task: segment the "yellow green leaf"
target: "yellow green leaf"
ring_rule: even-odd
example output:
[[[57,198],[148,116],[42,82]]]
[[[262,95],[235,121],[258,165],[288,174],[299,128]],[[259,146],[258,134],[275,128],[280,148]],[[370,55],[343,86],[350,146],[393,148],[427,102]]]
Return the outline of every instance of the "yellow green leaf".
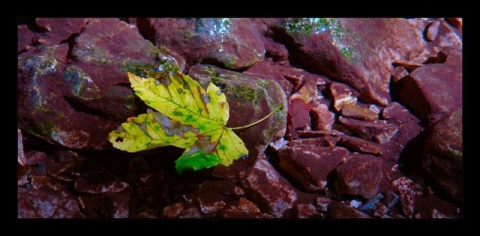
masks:
[[[150,78],[142,78],[131,73],[127,73],[131,84],[137,96],[150,106],[159,112],[154,112],[150,110],[146,113],[129,119],[116,130],[110,133],[109,140],[116,148],[130,152],[135,152],[163,146],[171,145],[187,149],[176,162],[176,169],[180,173],[188,169],[197,170],[212,167],[219,164],[229,166],[235,160],[249,153],[242,140],[226,125],[229,118],[229,107],[225,95],[211,82],[206,91],[194,80],[180,72],[176,73],[170,73],[169,77],[160,79]]]
[[[115,131],[112,131],[109,135],[109,140],[113,145],[114,147],[124,151],[132,152],[136,152],[153,148],[172,145],[181,148],[186,148],[192,145],[197,139],[198,130],[190,126],[182,125],[180,122],[174,121],[162,114],[148,109],[146,114],[142,114],[136,117],[130,118]]]

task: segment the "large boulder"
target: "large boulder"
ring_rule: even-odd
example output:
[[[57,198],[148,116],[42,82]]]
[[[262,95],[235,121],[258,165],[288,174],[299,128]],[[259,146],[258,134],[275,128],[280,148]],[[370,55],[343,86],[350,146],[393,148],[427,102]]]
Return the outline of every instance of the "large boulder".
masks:
[[[262,59],[265,53],[265,49],[264,44],[251,19],[209,18],[148,18],[138,20],[138,24],[142,31],[158,46],[164,46],[181,55],[186,60],[187,64],[192,65],[198,63],[207,63],[214,64],[233,70],[246,69]]]
[[[415,70],[406,79],[403,87],[401,91],[400,96],[407,106],[421,118],[425,120],[428,125],[434,124],[446,117],[455,110],[462,108],[462,54],[460,50],[454,49],[448,49],[440,53],[439,57],[444,57],[446,58],[444,63],[429,64]]]
[[[430,134],[425,144],[424,156],[422,162],[424,167],[430,175],[435,183],[446,195],[460,202],[463,202],[463,150],[462,127],[462,111],[460,110],[455,112],[449,117],[441,121],[433,126],[430,131]]]
[[[18,56],[18,113],[19,125],[22,130],[40,137],[50,142],[74,149],[102,149],[110,147],[107,138],[109,132],[116,129],[121,122],[137,113],[136,99],[129,85],[126,72],[130,71],[142,76],[154,76],[155,68],[164,67],[168,65],[175,65],[174,59],[163,53],[151,43],[143,38],[135,27],[117,19],[91,19],[71,43],[53,44],[61,39],[51,41],[52,45],[43,45],[30,49]],[[57,21],[47,20],[37,20],[50,26],[52,33],[59,23],[63,28],[58,33],[67,37],[68,33],[64,28],[73,23],[69,20],[61,24]],[[75,24],[80,26],[84,20],[77,20]]]

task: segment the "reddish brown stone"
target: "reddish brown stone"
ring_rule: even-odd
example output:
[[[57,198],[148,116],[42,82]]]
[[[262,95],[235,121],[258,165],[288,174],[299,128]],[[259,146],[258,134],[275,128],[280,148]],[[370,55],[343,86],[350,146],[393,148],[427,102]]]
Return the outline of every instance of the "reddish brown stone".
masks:
[[[446,18],[447,21],[451,23],[454,27],[458,28],[462,28],[463,22],[462,18]]]
[[[49,190],[36,190],[32,189],[18,188],[18,217],[21,218],[84,218],[85,216],[81,213],[76,200],[70,196],[66,197],[57,192]]]
[[[400,200],[403,212],[407,217],[411,218],[414,216],[415,208],[415,196],[419,193],[421,194],[422,189],[419,185],[406,177],[402,177],[392,182],[393,188],[400,193]]]
[[[75,180],[74,187],[76,191],[84,193],[96,194],[105,193],[117,193],[122,191],[129,187],[129,184],[121,181],[116,180],[112,180],[113,176],[105,174],[99,174],[99,176],[95,175],[96,176],[90,178],[80,177]]]
[[[305,218],[309,218],[313,217],[318,216],[320,215],[316,208],[311,204],[296,204],[294,208],[294,212],[297,218],[301,218],[301,219]]]
[[[265,207],[267,211],[275,217],[280,219],[286,210],[293,208],[294,204],[297,200],[297,195],[289,183],[272,167],[268,161],[261,159],[259,159],[247,174],[244,182],[247,193],[253,198],[251,199],[260,204],[259,207]]]
[[[432,41],[430,46],[433,46],[434,51],[437,52],[441,51],[447,48],[454,48],[458,50],[462,50],[462,39],[461,28],[460,30],[456,30],[452,28],[452,26],[445,21],[442,21],[439,27],[438,34],[434,41]]]
[[[362,138],[369,141],[374,141],[383,144],[389,142],[392,138],[398,131],[398,127],[392,124],[387,123],[379,120],[375,121],[365,121],[354,119],[347,118],[343,117],[339,117],[339,121],[349,129],[353,132],[358,135]]]
[[[33,43],[38,37],[36,34],[29,30],[27,25],[18,25],[17,28],[17,52],[19,53],[23,51],[28,49]]]
[[[393,71],[391,76],[392,78],[392,82],[395,83],[403,83],[405,79],[409,74],[405,67],[401,66],[397,66]]]
[[[290,176],[299,182],[306,190],[313,192],[324,191],[327,184],[327,175],[346,159],[349,153],[345,148],[337,147],[327,147],[305,146],[293,146],[280,150],[279,157],[279,167],[283,170]]]
[[[333,99],[333,106],[337,112],[339,112],[344,104],[348,103],[352,103],[356,102],[357,99],[355,95],[353,90],[348,86],[344,84],[340,83],[337,83],[333,82],[335,83],[331,83],[329,87],[330,93]]]
[[[310,102],[306,102],[302,99],[297,97],[292,99],[292,96],[289,100],[289,105],[287,123],[287,127],[290,132],[294,132],[296,130],[308,129],[309,126],[310,128],[310,114],[309,112],[312,107],[312,105]]]
[[[238,202],[225,208],[226,209],[222,210],[220,214],[224,217],[230,217],[228,218],[237,217],[242,217],[242,215],[249,214],[254,214],[259,213],[261,212],[257,205],[254,204],[254,203],[247,199],[243,197],[241,197],[238,201]]]
[[[377,203],[375,206],[373,214],[374,217],[379,217],[381,218],[385,216],[388,211],[388,209],[385,205],[381,203]]]
[[[212,199],[204,199],[198,198],[198,201],[200,209],[201,212],[206,215],[215,215],[217,211],[218,211],[224,208],[226,204],[225,203],[224,201],[220,200],[217,201]]]
[[[17,129],[17,161],[20,165],[25,166],[27,165],[27,160],[25,156],[23,145],[23,138],[22,133],[20,129]]]
[[[232,19],[224,18],[151,18],[144,19],[140,18],[137,20],[139,28],[152,38],[156,46],[164,46],[178,53],[186,59],[187,64],[192,65],[200,62],[210,62],[233,70],[246,69],[262,59],[265,52],[264,44],[257,30],[251,19],[245,18]]]
[[[180,215],[179,214],[179,218],[203,218],[202,214],[201,213],[198,208],[194,207],[189,207],[191,208],[184,209]]]
[[[63,188],[62,187],[59,183],[55,181],[51,178],[47,176],[40,176],[34,175],[32,176],[31,177],[30,184],[33,189],[48,189],[56,191],[61,191],[59,190]]]
[[[332,201],[328,206],[327,218],[341,219],[342,218],[361,218],[359,219],[366,218],[370,218],[368,215],[353,208],[338,201]]]
[[[331,203],[331,199],[326,197],[318,197],[315,199],[315,203],[317,210],[323,213],[326,213],[328,209],[328,205]]]
[[[449,117],[434,125],[431,129],[430,134],[425,144],[424,155],[422,160],[422,164],[434,181],[445,194],[459,202],[463,202],[463,159],[462,116],[462,111],[460,110],[455,112]]]
[[[423,64],[411,61],[401,60],[394,60],[393,63],[393,65],[397,66],[401,66],[405,68],[410,71],[412,71],[418,68],[423,66]]]
[[[380,183],[383,177],[382,168],[382,160],[370,155],[354,154],[352,157],[342,164],[337,167],[336,172],[338,177],[337,192],[342,195],[344,194],[359,195],[367,199],[371,198],[377,195]]]
[[[109,217],[115,219],[123,219],[128,218],[130,213],[129,209],[130,197],[132,191],[123,191],[119,193],[107,193],[105,198],[107,211],[109,213]]]
[[[428,64],[414,71],[406,80],[400,95],[403,101],[421,118],[426,120],[429,125],[437,122],[446,117],[453,110],[462,108],[462,60],[460,51],[451,50],[448,54],[446,62],[442,64]]]
[[[31,151],[27,153],[26,152],[25,157],[27,161],[27,164],[31,166],[36,165],[36,164],[41,163],[47,159],[47,155],[43,152],[37,151]]]
[[[293,140],[288,142],[288,146],[292,147],[299,146],[308,146],[327,147],[331,147],[335,146],[338,141],[340,140],[340,136],[336,135],[322,134],[318,134],[314,133],[315,131],[308,131],[304,132],[302,132],[299,136],[303,138],[301,139]]]
[[[58,44],[68,39],[72,35],[80,33],[85,26],[89,20],[88,18],[36,18],[36,25],[41,28],[48,32],[41,34],[39,40],[42,44]]]
[[[440,23],[441,25],[441,21],[437,20],[432,22],[427,26],[425,36],[428,42],[434,41],[438,34]]]
[[[365,120],[378,120],[378,112],[373,111],[368,108],[359,106],[357,103],[345,103],[341,108],[340,113],[342,116],[360,119]]]
[[[408,112],[408,110],[400,104],[396,102],[392,102],[386,107],[382,110],[382,118],[385,119],[390,119],[398,116],[403,113]]]
[[[184,209],[184,205],[181,203],[177,203],[167,206],[163,209],[162,216],[168,218],[174,218],[180,215]]]
[[[288,59],[288,51],[284,45],[276,42],[272,39],[267,37],[263,37],[262,39],[265,45],[266,52],[266,56],[271,58],[275,61],[284,61]]]
[[[353,151],[354,151],[367,154],[380,155],[384,152],[381,146],[376,143],[368,141],[355,137],[347,135],[343,135],[340,139],[339,144]]]
[[[299,76],[288,74],[284,74],[283,77],[289,81],[293,86],[293,91],[291,92],[297,92],[301,86],[305,83],[305,78],[304,80],[303,76]]]
[[[330,130],[334,122],[335,117],[334,113],[333,113],[329,111],[327,106],[323,104],[321,104],[315,103],[311,109],[310,111],[313,116],[312,129],[315,130]]]

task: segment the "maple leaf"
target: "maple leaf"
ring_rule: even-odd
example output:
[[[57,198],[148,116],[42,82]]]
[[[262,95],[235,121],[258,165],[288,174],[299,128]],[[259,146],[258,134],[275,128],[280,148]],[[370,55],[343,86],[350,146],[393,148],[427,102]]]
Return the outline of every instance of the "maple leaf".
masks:
[[[206,91],[201,87],[199,83],[181,72],[177,71],[159,79],[151,78],[142,78],[128,72],[129,81],[137,96],[141,98],[146,104],[158,111],[147,110],[147,113],[130,118],[117,129],[109,134],[109,140],[115,148],[130,152],[135,152],[170,145],[186,149],[180,158],[176,160],[175,165],[178,174],[188,169],[198,170],[215,166],[219,164],[228,166],[235,160],[247,155],[248,151],[243,142],[232,130],[246,128],[265,120],[282,106],[279,106],[263,118],[249,125],[233,128],[226,127],[229,116],[229,107],[225,95],[211,82]]]

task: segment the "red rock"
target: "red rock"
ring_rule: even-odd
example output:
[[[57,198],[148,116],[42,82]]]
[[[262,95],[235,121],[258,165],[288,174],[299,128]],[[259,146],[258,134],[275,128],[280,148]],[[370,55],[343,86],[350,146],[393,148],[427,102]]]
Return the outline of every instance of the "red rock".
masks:
[[[182,203],[177,203],[167,206],[163,209],[162,216],[168,218],[175,218],[181,214],[184,209],[184,207]]]
[[[56,182],[51,178],[47,176],[42,176],[33,175],[31,178],[30,182],[32,189],[49,189],[55,191],[59,191],[60,193],[60,189],[63,187],[57,182]]]
[[[272,214],[275,217],[280,219],[286,210],[293,208],[294,204],[297,200],[297,194],[285,179],[265,160],[259,159],[247,174],[244,182],[247,193],[258,203],[261,208],[265,207],[268,213]]]
[[[370,218],[368,215],[342,203],[337,201],[332,201],[329,205],[328,207],[327,218],[341,219],[342,218]]]
[[[18,25],[17,28],[17,37],[18,35],[17,42],[17,52],[20,53],[27,49],[31,46],[38,36],[34,33],[28,29],[27,25]]]
[[[304,80],[303,76],[297,76],[289,74],[284,74],[283,77],[289,81],[293,86],[293,91],[291,92],[296,92],[302,87],[305,82],[305,78]]]
[[[184,18],[165,18],[145,19],[139,18],[136,25],[150,36],[157,46],[164,46],[178,53],[187,60],[187,64],[192,65],[200,62],[207,62],[214,63],[223,67],[236,70],[245,69],[251,66],[262,59],[265,52],[264,44],[251,19],[243,18],[238,19],[220,18],[200,18],[196,19],[192,18],[188,19]]]
[[[396,102],[392,102],[386,107],[382,110],[382,118],[385,119],[390,119],[398,116],[402,113],[409,112],[407,109],[400,104]]]
[[[456,48],[456,49],[461,51],[462,49],[462,39],[461,30],[454,30],[447,22],[443,21],[442,21],[439,27],[438,34],[434,41],[431,42],[431,46],[433,46],[434,51],[437,52],[445,49],[446,48]]]
[[[85,26],[89,20],[88,18],[36,18],[36,25],[41,28],[48,31],[40,35],[39,40],[44,44],[58,44],[67,39],[72,35],[80,33]]]
[[[433,124],[439,121],[454,110],[462,108],[462,60],[460,51],[451,50],[448,55],[445,63],[441,64],[428,64],[416,70],[407,78],[401,91],[400,96],[405,103],[421,118],[426,120],[429,125]]]
[[[57,148],[54,152],[54,159],[56,162],[63,163],[71,163],[78,162],[83,160],[82,158],[78,156],[77,152],[70,150],[61,148]]]
[[[330,130],[334,122],[335,117],[334,113],[333,113],[329,111],[327,106],[323,104],[321,104],[315,103],[311,109],[310,111],[313,116],[312,129],[315,130]]]
[[[226,204],[225,203],[225,202],[221,200],[217,201],[210,199],[204,199],[198,198],[198,202],[199,204],[200,210],[203,214],[207,215],[212,214],[210,215],[215,215],[217,211],[218,211],[224,208]]]
[[[266,56],[271,58],[275,61],[284,61],[288,59],[288,51],[284,45],[276,42],[272,39],[267,37],[263,37],[262,39],[265,45],[266,52]]]
[[[191,208],[184,209],[180,215],[179,214],[179,218],[203,218],[202,214],[201,213],[198,208],[194,207],[189,207]]]
[[[311,131],[308,131],[300,133],[300,137],[302,137],[302,139],[293,140],[288,142],[288,146],[292,147],[299,146],[307,146],[328,147],[332,147],[336,145],[336,144],[340,139],[341,138],[337,135],[321,134],[316,134]],[[308,137],[312,137],[313,138],[308,138]]]
[[[36,190],[32,189],[18,188],[18,218],[84,218],[85,216],[81,213],[76,200],[71,197],[66,197],[57,192],[49,190]]]
[[[251,67],[247,70],[243,72],[244,75],[253,77],[256,76],[260,76],[263,78],[273,80],[277,82],[285,93],[288,98],[294,91],[294,85],[286,79],[283,75],[284,71],[292,67],[280,66],[282,65],[272,63],[265,60],[262,60]]]
[[[289,105],[287,121],[287,126],[289,133],[293,132],[296,130],[308,129],[309,128],[311,123],[310,118],[310,114],[309,112],[312,107],[312,105],[310,102],[306,102],[301,98],[296,97],[292,98],[292,96],[289,100]]]
[[[76,191],[84,193],[96,194],[105,193],[117,193],[122,191],[129,187],[128,183],[116,180],[114,180],[114,176],[110,174],[99,173],[97,174],[91,174],[88,178],[80,177],[75,180],[74,187]]]
[[[371,198],[377,195],[383,176],[382,169],[382,161],[376,157],[368,155],[354,154],[352,157],[342,164],[337,167],[336,172],[338,177],[337,192],[342,195],[344,194],[359,195],[367,199]]]
[[[437,20],[432,22],[426,27],[428,27],[426,31],[425,36],[426,38],[429,42],[434,41],[438,34],[440,23],[441,25],[441,21]]]
[[[374,217],[379,217],[381,218],[385,216],[388,211],[388,209],[385,205],[381,203],[377,203],[375,206],[375,208],[373,214]]]
[[[20,129],[16,129],[18,130],[17,133],[17,161],[21,166],[25,166],[28,164],[25,155],[23,145],[23,138],[22,133]]]
[[[27,153],[26,152],[25,157],[27,161],[27,164],[31,166],[41,163],[47,159],[47,155],[43,152],[37,151],[31,151]]]
[[[411,218],[414,216],[415,208],[415,197],[419,191],[421,195],[421,190],[422,190],[420,186],[411,180],[405,177],[402,177],[392,182],[393,188],[400,193],[400,200],[402,207],[403,212],[407,217]]]
[[[402,105],[396,102],[393,102],[383,109],[382,114],[383,119],[387,119],[387,122],[398,125],[399,130],[393,139],[395,140],[389,143],[394,145],[392,148],[386,148],[393,150],[398,153],[404,152],[403,156],[404,155],[413,156],[410,154],[406,154],[407,149],[404,148],[416,137],[424,130],[423,126],[421,124],[421,120],[414,115]],[[398,161],[400,154],[389,154],[388,158],[394,161]],[[418,150],[412,150],[413,153],[418,153]],[[417,148],[422,148],[421,146]],[[415,143],[416,141],[412,142]]]
[[[355,137],[347,135],[343,135],[340,139],[339,144],[353,151],[354,151],[367,154],[380,155],[384,152],[381,146],[376,143],[368,141]]]
[[[392,82],[395,83],[403,83],[405,79],[409,74],[405,67],[401,66],[397,66],[393,71],[391,76],[392,78]]]
[[[367,108],[359,106],[357,103],[345,103],[341,108],[340,113],[342,116],[360,119],[365,120],[378,120],[378,112],[375,112]]]
[[[293,146],[280,150],[279,157],[279,167],[291,177],[296,180],[307,190],[313,192],[324,191],[327,184],[327,175],[346,159],[349,153],[345,148],[337,147],[327,147],[305,146]]]
[[[310,218],[315,216],[319,216],[319,212],[318,214],[316,207],[311,204],[296,204],[294,208],[294,211],[297,218],[302,218],[300,219],[306,218]]]
[[[333,99],[333,106],[337,112],[339,112],[344,104],[348,103],[352,103],[356,102],[357,99],[355,95],[353,90],[346,85],[345,84],[337,83],[333,82],[335,83],[331,83],[329,87],[331,95]]]
[[[462,111],[460,110],[455,112],[449,117],[439,122],[432,127],[431,128],[429,136],[425,143],[424,155],[422,161],[423,166],[427,171],[436,185],[448,196],[459,202],[463,202],[463,150]]]
[[[462,18],[446,18],[447,21],[451,23],[454,27],[458,28],[462,28],[463,22]]]
[[[247,199],[243,197],[241,197],[236,204],[230,205],[227,209],[223,210],[222,214],[226,214],[230,216],[237,214],[259,213],[261,212],[257,205],[254,204],[254,203]]]
[[[410,71],[412,71],[418,68],[423,66],[423,64],[411,61],[401,60],[394,60],[393,63],[393,65],[398,66],[396,67],[401,66],[405,68]]]
[[[110,218],[117,219],[123,219],[128,218],[130,213],[129,209],[130,197],[132,191],[122,191],[124,192],[116,193],[107,193],[105,198],[106,202],[107,211],[108,211]]]
[[[365,121],[354,119],[342,117],[340,116],[338,120],[350,130],[364,139],[370,141],[374,141],[383,144],[389,142],[392,138],[398,131],[398,127],[392,124],[388,124],[388,123],[377,120],[378,121]]]
[[[321,212],[326,213],[328,209],[328,205],[331,203],[331,199],[326,197],[320,197],[322,196],[315,198],[315,204],[317,209]]]

